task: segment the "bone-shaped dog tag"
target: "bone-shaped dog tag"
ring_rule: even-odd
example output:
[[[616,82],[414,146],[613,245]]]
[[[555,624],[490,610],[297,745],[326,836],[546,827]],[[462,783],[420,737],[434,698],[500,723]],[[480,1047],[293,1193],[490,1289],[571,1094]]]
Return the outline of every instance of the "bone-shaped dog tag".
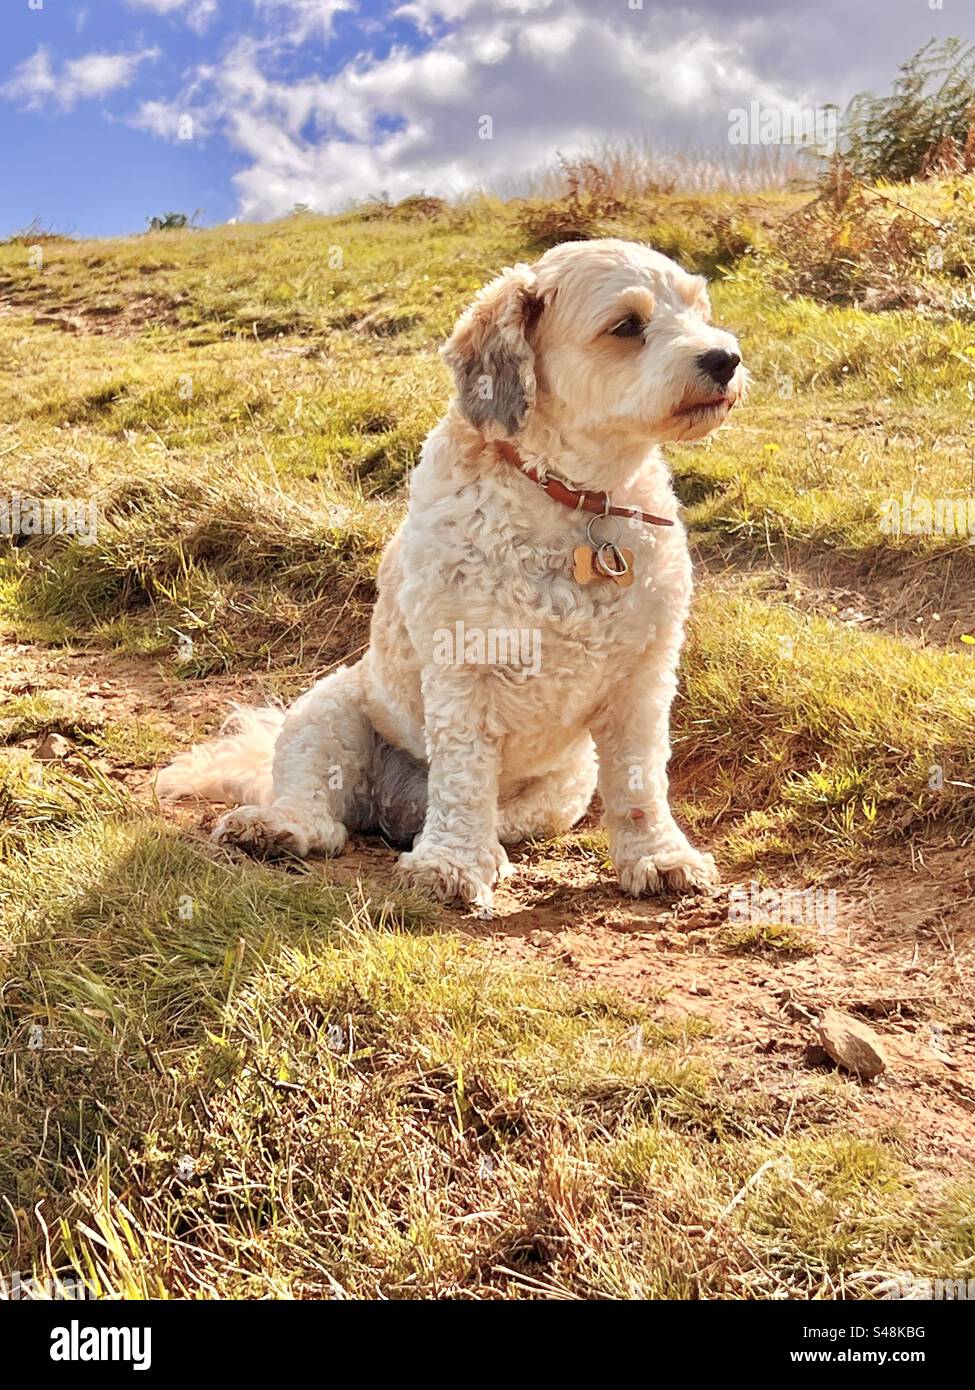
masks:
[[[577,582],[584,585],[588,584],[598,577],[593,570],[594,551],[588,546],[580,545],[575,548],[573,554],[573,576]]]
[[[620,587],[630,587],[634,578],[633,568],[634,556],[632,550],[625,548],[610,547],[614,553],[612,557],[612,568],[608,568],[600,561],[600,552],[582,544],[573,550],[573,575],[576,581],[584,585],[600,579],[611,579]]]

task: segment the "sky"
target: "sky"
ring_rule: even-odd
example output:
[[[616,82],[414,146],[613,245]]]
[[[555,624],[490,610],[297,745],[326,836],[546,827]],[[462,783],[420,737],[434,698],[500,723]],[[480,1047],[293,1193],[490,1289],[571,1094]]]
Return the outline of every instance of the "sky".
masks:
[[[171,211],[197,213],[201,225],[278,217],[300,203],[327,212],[382,193],[394,200],[417,191],[452,197],[474,188],[505,188],[514,175],[606,140],[643,140],[661,148],[715,149],[728,142],[729,113],[758,101],[764,109],[842,107],[860,89],[888,91],[902,61],[930,37],[975,38],[975,7],[970,0],[829,0],[801,7],[791,0],[317,0],[4,0],[0,21],[0,237],[38,220],[49,229],[88,237],[144,231],[148,217]]]

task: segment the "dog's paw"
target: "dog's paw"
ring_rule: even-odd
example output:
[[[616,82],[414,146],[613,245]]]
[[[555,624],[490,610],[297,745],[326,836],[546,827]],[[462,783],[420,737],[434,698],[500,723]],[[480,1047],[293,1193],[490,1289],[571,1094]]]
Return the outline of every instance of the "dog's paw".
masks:
[[[511,871],[505,851],[500,845],[489,851],[467,853],[457,847],[430,845],[417,847],[399,856],[398,871],[407,886],[427,893],[443,902],[459,900],[489,912],[493,899],[492,888],[495,881],[508,876]]]
[[[211,837],[216,844],[226,847],[236,847],[258,858],[292,857],[305,858],[315,852],[331,856],[340,852],[347,838],[345,826],[331,818],[325,819],[319,813],[313,817],[304,817],[286,807],[268,806],[243,806],[223,814],[214,826]]]
[[[634,897],[653,896],[665,893],[713,893],[720,881],[713,856],[695,850],[688,844],[662,850],[616,865],[622,891]]]

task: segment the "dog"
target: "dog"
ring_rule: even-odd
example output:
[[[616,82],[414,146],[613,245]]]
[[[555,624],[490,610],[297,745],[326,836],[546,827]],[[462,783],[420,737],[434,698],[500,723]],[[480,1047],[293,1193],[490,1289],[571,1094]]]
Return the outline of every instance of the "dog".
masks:
[[[350,831],[378,831],[405,848],[398,865],[407,886],[490,910],[493,885],[510,871],[505,846],[566,832],[584,815],[598,786],[618,883],[628,895],[712,891],[718,882],[714,859],[694,848],[673,818],[668,802],[669,716],[692,585],[690,553],[660,444],[702,439],[723,423],[743,395],[747,378],[735,337],[712,324],[706,282],[643,244],[609,239],[559,244],[530,265],[508,267],[476,296],[441,351],[457,385],[445,416],[429,435],[410,479],[408,514],[382,557],[368,649],[360,661],[330,673],[286,710],[238,710],[224,737],[179,756],[158,776],[160,797],[196,796],[231,805],[212,830],[215,842],[265,856],[339,854]]]

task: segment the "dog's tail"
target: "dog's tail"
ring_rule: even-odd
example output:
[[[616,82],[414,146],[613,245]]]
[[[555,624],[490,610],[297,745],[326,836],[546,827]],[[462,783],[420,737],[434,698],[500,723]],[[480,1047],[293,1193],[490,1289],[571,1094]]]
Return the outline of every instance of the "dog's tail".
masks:
[[[217,739],[194,747],[178,756],[159,772],[156,782],[157,795],[163,799],[196,798],[233,805],[268,804],[272,799],[272,762],[274,746],[285,716],[285,709],[273,706],[256,708],[234,705]]]

